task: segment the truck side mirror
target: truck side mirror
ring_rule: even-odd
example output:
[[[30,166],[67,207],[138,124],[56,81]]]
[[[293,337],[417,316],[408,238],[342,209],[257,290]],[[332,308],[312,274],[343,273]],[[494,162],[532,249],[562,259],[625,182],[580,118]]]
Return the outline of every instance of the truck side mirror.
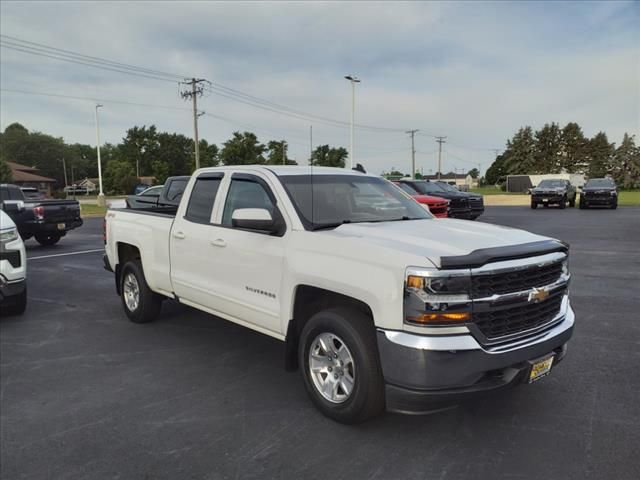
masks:
[[[256,208],[246,208],[242,209],[235,209],[232,215],[232,227],[237,228],[272,233],[278,233],[279,228],[268,210]]]
[[[20,200],[6,200],[2,202],[2,209],[8,214],[13,213],[17,213],[22,212],[25,208],[24,201]]]

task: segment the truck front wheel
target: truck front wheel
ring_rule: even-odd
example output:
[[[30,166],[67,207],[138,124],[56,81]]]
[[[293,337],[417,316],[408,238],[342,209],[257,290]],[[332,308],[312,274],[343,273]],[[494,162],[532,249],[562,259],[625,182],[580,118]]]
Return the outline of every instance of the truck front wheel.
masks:
[[[124,309],[126,314],[131,321],[135,323],[147,323],[156,319],[161,309],[162,297],[151,290],[148,285],[145,279],[141,264],[139,260],[133,260],[126,263],[122,269],[121,278],[121,297]]]
[[[384,383],[378,353],[375,329],[370,318],[358,310],[338,307],[316,313],[304,326],[300,338],[298,355],[305,388],[316,407],[325,415],[339,422],[347,424],[359,423],[379,415],[384,409]]]

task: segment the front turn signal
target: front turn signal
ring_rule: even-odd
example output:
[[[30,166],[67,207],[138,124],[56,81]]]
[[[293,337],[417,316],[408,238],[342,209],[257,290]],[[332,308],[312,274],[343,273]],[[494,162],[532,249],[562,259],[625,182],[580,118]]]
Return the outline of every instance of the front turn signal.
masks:
[[[460,323],[469,321],[471,318],[470,312],[430,312],[428,313],[424,313],[418,316],[410,316],[406,317],[406,321],[417,324],[435,324]]]

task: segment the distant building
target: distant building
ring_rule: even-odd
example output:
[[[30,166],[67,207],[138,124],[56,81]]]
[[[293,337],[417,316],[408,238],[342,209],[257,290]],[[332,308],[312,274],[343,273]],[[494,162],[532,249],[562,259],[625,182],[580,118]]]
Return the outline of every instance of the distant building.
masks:
[[[7,163],[11,170],[13,180],[12,183],[21,187],[32,187],[36,188],[41,192],[49,196],[51,195],[53,186],[56,182],[55,179],[46,177],[38,174],[38,169],[34,167],[31,167],[8,161]]]
[[[423,178],[433,181],[439,181],[444,182],[462,189],[477,188],[478,186],[478,179],[472,177],[468,174],[459,174],[451,172],[447,173],[441,173],[439,180],[437,175],[423,175]]]
[[[576,187],[582,187],[585,183],[585,175],[580,173],[565,173],[551,174],[512,175],[506,176],[506,191],[514,193],[527,193],[529,189],[535,187],[543,180],[559,179],[564,180],[569,180],[572,185]]]

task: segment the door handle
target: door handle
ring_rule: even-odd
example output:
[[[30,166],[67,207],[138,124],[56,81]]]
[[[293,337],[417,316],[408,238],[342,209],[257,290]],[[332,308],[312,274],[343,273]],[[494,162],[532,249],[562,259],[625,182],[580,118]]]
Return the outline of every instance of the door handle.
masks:
[[[174,238],[179,239],[185,239],[186,237],[184,233],[180,231],[173,233]]]
[[[222,239],[215,239],[217,240],[213,240],[209,243],[213,246],[220,247],[226,247],[226,241],[225,241]]]

